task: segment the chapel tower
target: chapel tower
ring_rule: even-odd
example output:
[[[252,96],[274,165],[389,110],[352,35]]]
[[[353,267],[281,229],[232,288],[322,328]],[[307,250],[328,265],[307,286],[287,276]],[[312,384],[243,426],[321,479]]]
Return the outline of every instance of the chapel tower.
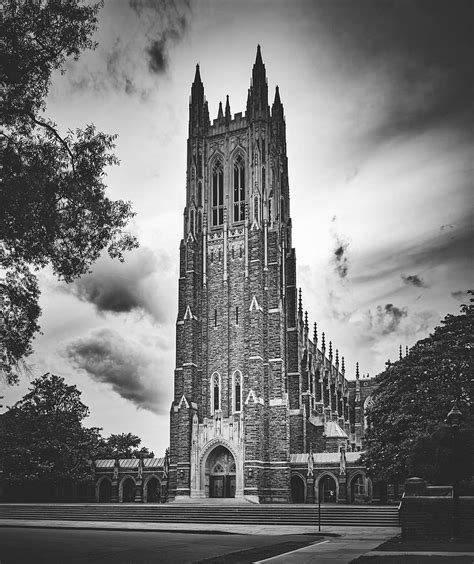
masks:
[[[277,86],[272,107],[268,106],[268,88],[265,66],[258,46],[245,112],[232,115],[228,96],[224,108],[220,104],[217,118],[211,122],[198,65],[189,103],[189,133],[187,154],[186,206],[184,212],[184,235],[180,248],[179,302],[177,324],[177,345],[174,400],[171,411],[170,492],[172,496],[213,497],[259,497],[265,491],[284,502],[288,497],[289,471],[289,423],[286,416],[287,402],[286,366],[287,328],[294,326],[296,293],[292,255],[284,113]]]

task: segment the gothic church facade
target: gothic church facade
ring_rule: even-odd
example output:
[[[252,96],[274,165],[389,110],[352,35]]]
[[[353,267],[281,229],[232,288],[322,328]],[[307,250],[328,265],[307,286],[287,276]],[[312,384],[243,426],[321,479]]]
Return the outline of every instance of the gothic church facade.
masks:
[[[310,331],[296,283],[296,261],[292,238],[284,110],[277,86],[273,103],[269,107],[266,69],[258,46],[245,113],[230,114],[229,98],[211,123],[198,65],[191,90],[187,152],[186,202],[184,213],[184,236],[180,246],[179,292],[176,331],[176,365],[174,377],[174,395],[170,415],[170,460],[168,480],[168,499],[236,497],[256,502],[315,501],[321,495],[324,501],[347,501],[371,498],[371,485],[359,460],[364,438],[364,402],[368,402],[373,382],[365,378],[346,379],[344,361],[322,335],[319,341],[316,326]]]

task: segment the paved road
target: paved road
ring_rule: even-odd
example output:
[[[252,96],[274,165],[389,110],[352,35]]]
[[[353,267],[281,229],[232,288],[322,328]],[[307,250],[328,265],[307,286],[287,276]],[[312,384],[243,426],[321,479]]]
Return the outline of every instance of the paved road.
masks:
[[[0,528],[0,564],[68,564],[91,563],[130,564],[163,563],[184,564],[212,558],[239,551],[255,549],[254,557],[228,560],[234,562],[249,562],[268,557],[272,546],[281,545],[280,553],[294,548],[291,543],[317,540],[312,537],[297,535],[286,535],[282,536],[264,535],[213,534],[149,531],[113,531],[66,529],[16,528]]]

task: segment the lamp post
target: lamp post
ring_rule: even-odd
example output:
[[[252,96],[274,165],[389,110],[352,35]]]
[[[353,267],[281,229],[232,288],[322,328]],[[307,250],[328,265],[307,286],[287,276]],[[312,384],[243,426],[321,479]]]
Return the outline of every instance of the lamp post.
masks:
[[[459,429],[462,418],[462,413],[458,408],[455,401],[454,401],[451,409],[447,416],[445,421],[451,429],[453,437],[453,466],[454,470],[453,485],[453,502],[451,540],[454,540],[459,537],[460,531],[459,499],[459,477],[457,454],[458,456],[458,437]]]

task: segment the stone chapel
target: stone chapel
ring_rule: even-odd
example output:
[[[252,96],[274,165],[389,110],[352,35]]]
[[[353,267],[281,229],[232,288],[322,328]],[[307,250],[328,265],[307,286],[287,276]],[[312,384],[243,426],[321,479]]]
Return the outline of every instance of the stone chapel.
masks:
[[[224,107],[220,103],[217,118],[211,121],[198,65],[191,89],[187,149],[186,197],[183,238],[180,245],[179,293],[176,329],[176,366],[174,376],[174,396],[170,413],[170,449],[168,483],[168,500],[236,497],[259,503],[292,502],[346,502],[369,501],[375,492],[359,458],[364,444],[364,410],[373,389],[373,380],[359,377],[358,365],[354,380],[346,379],[344,360],[314,325],[310,330],[296,283],[296,260],[292,237],[284,109],[277,85],[273,101],[269,106],[267,77],[259,45],[254,63],[245,112],[231,114],[228,96]]]

